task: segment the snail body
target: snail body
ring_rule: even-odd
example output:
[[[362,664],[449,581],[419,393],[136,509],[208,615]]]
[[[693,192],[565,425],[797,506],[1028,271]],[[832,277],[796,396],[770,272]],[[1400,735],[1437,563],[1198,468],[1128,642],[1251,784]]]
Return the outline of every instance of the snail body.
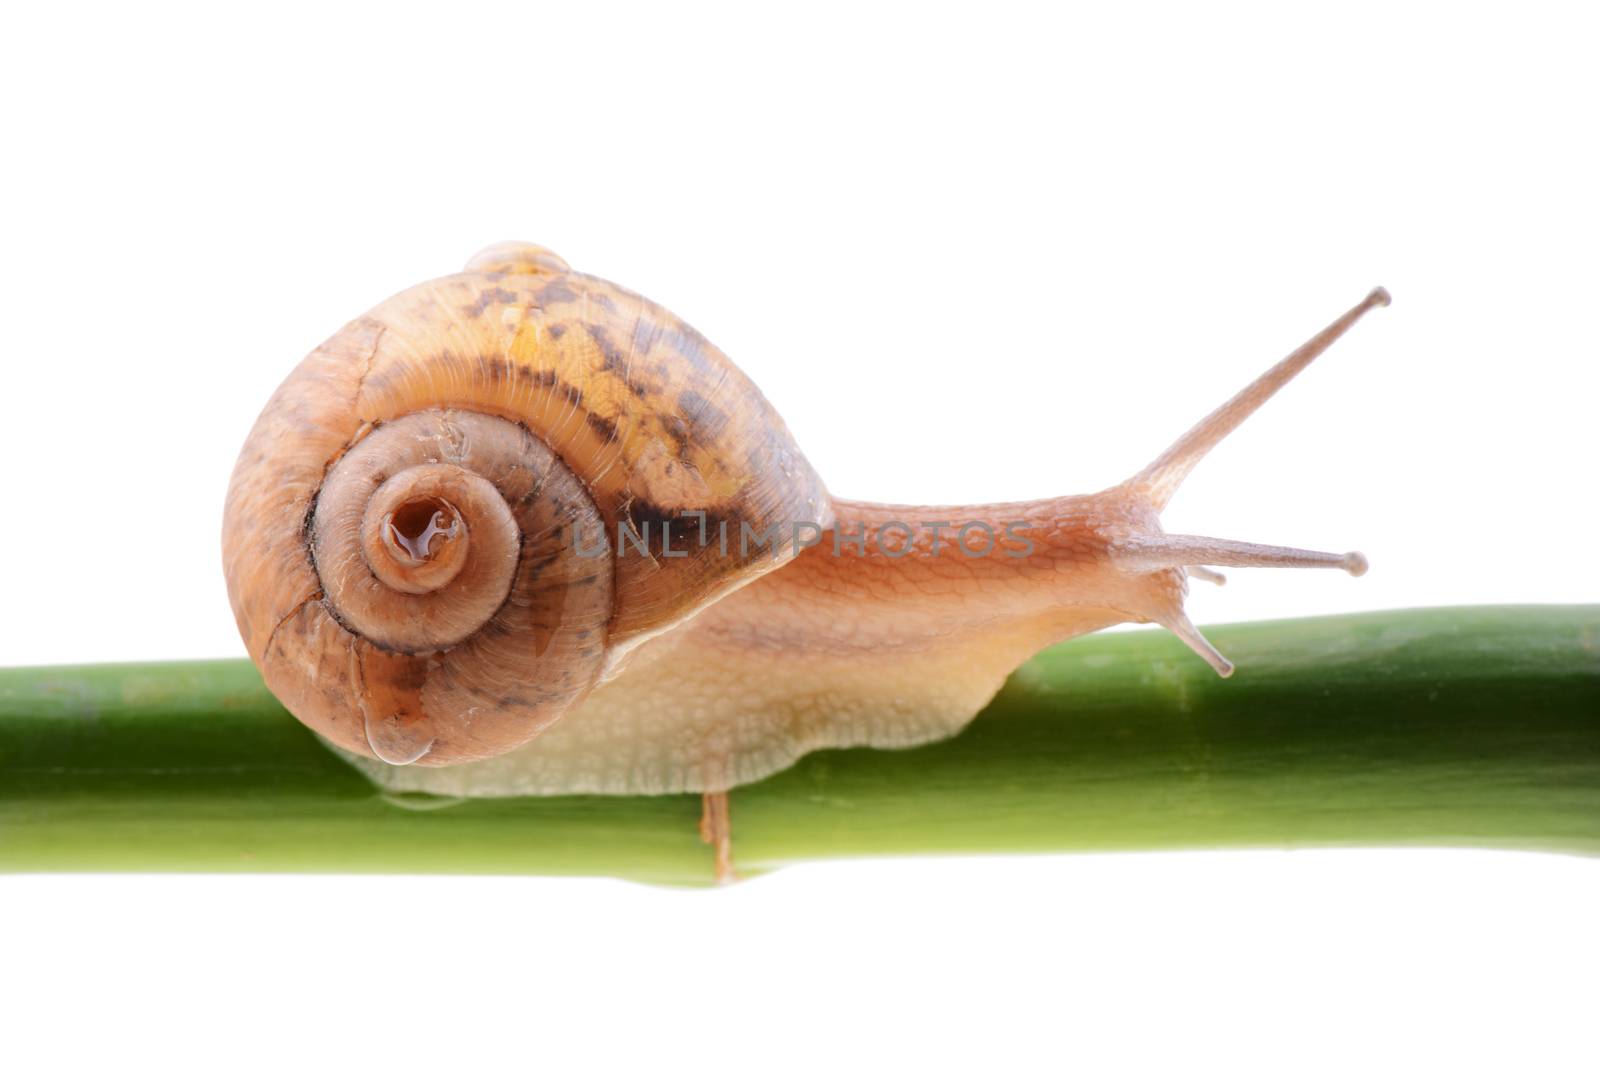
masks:
[[[834,500],[759,390],[714,346],[666,310],[618,286],[575,272],[543,248],[511,244],[484,250],[462,272],[405,291],[353,322],[312,353],[275,393],[244,445],[229,489],[223,535],[226,579],[241,635],[270,688],[289,709],[387,786],[454,795],[719,792],[776,772],[813,749],[850,745],[911,746],[951,735],[972,719],[1019,663],[1046,645],[1124,621],[1160,622],[1226,675],[1232,668],[1183,615],[1189,577],[1218,578],[1206,565],[1329,567],[1361,574],[1363,558],[1164,533],[1158,514],[1198,459],[1370,308],[1388,301],[1379,289],[1185,435],[1140,474],[1101,493],[981,507],[917,508]]]

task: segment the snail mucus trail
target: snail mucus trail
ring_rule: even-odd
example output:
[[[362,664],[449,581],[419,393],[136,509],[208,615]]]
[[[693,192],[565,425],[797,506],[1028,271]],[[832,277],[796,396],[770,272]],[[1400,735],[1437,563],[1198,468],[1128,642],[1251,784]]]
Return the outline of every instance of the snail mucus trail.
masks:
[[[1195,628],[1182,608],[1190,577],[1221,582],[1216,566],[1366,569],[1363,557],[1164,532],[1159,515],[1185,477],[1213,447],[1388,294],[1378,289],[1207,417],[1132,478],[1095,494],[947,509],[835,500],[757,387],[711,343],[669,311],[531,245],[508,243],[480,252],[462,272],[409,288],[353,321],[305,358],[272,397],[243,446],[229,489],[223,531],[225,575],[240,633],[270,688],[289,709],[384,787],[455,796],[694,792],[708,796],[706,826],[727,861],[727,790],[777,772],[818,747],[919,745],[955,734],[985,705],[1013,669],[1042,647],[1123,621],[1161,623],[1225,677],[1233,667]],[[756,553],[689,535],[705,519],[774,533]],[[649,552],[617,552],[617,535],[653,529]],[[601,553],[574,552],[574,531],[606,540]],[[988,528],[986,553],[974,550],[975,524]],[[822,530],[816,545],[798,543],[799,529]]]

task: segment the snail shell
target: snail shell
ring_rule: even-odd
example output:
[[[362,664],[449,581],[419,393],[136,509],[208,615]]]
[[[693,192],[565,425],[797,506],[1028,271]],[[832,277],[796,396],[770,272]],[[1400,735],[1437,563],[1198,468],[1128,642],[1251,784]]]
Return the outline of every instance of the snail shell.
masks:
[[[795,524],[831,521],[828,494],[771,406],[727,357],[670,312],[621,287],[574,271],[542,247],[509,243],[484,250],[459,273],[406,290],[351,323],[306,357],[269,401],[243,446],[228,490],[223,536],[226,581],[240,632],[272,691],[297,717],[347,751],[394,764],[448,765],[503,754],[546,730],[622,664],[629,652],[784,561]],[[773,553],[729,554],[701,537],[697,511],[716,523],[777,531]],[[611,540],[631,533],[657,544],[657,551],[616,553]]]

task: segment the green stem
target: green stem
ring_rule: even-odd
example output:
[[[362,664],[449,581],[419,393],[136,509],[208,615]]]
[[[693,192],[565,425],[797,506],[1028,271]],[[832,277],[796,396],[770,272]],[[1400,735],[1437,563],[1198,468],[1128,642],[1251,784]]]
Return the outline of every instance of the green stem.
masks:
[[[1441,845],[1600,853],[1600,606],[1430,609],[1211,628],[1240,670],[1224,682],[1161,631],[1088,636],[1048,651],[1023,667],[967,732],[947,742],[907,751],[827,751],[732,795],[735,863],[747,875],[810,858],[905,854],[1253,847]],[[697,837],[698,797],[584,797],[454,801],[382,794],[287,715],[244,661],[8,669],[0,672],[0,870],[503,872],[612,875],[655,882],[708,883],[712,851]]]

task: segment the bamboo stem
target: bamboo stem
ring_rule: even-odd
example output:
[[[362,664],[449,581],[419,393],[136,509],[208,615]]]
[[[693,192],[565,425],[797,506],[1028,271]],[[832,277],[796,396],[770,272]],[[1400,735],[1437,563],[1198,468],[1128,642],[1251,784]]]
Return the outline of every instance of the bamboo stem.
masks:
[[[731,793],[733,856],[742,876],[813,858],[928,853],[1038,852],[1257,847],[1447,845],[1600,854],[1600,605],[1429,609],[1210,628],[1240,667],[1234,679],[1220,680],[1169,635],[1155,631],[1088,636],[1048,651],[1023,667],[967,732],[945,743],[904,751],[849,750],[815,753],[790,771]],[[479,872],[611,875],[660,883],[711,884],[715,857],[700,835],[701,797],[584,797],[457,801],[382,794],[280,709],[246,660],[0,670],[0,871],[212,871]]]

